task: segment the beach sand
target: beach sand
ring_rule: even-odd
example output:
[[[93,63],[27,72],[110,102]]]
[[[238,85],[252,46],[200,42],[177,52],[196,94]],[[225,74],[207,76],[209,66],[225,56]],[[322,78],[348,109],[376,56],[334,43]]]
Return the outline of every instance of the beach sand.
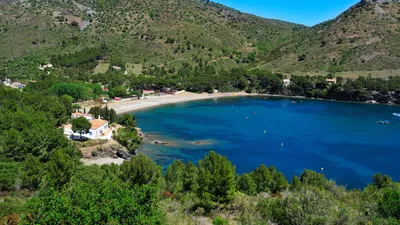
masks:
[[[148,108],[155,107],[167,104],[182,102],[209,99],[225,97],[242,96],[248,96],[252,95],[245,92],[227,93],[213,93],[215,94],[202,93],[198,94],[189,92],[183,92],[183,93],[172,95],[156,96],[145,99],[139,100],[135,99],[123,100],[119,102],[112,102],[108,103],[108,107],[113,109],[119,114],[126,113],[134,111]]]

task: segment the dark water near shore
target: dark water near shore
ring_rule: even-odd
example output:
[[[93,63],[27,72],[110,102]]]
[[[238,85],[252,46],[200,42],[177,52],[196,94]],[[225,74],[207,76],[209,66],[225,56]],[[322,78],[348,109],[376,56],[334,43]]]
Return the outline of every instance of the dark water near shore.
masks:
[[[372,105],[296,99],[297,104],[293,104],[290,99],[253,97],[238,97],[207,100],[174,104],[132,113],[137,116],[138,126],[153,137],[141,146],[140,152],[150,157],[163,167],[167,166],[177,159],[196,162],[204,156],[208,151],[213,150],[225,156],[235,164],[238,173],[250,172],[261,164],[272,165],[285,174],[290,182],[292,175],[299,175],[306,168],[320,172],[323,166],[323,173],[328,177],[349,188],[362,188],[371,182],[371,176],[375,173],[380,172],[389,175],[398,181],[400,177],[400,118],[392,117],[392,112],[400,112],[400,107],[396,106]],[[168,142],[171,146],[157,146],[147,142],[155,139]],[[389,120],[391,125],[380,125],[375,122],[379,120]],[[204,140],[200,145],[195,145],[194,142]]]

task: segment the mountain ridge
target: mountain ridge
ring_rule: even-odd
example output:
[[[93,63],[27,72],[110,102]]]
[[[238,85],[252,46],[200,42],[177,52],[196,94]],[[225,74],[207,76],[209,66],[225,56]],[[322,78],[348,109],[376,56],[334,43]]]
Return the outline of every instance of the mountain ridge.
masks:
[[[109,49],[109,55],[103,60],[111,62],[142,64],[144,69],[159,66],[178,68],[185,62],[195,65],[201,63],[214,63],[217,68],[232,68],[239,67],[264,69],[286,73],[307,72],[337,72],[342,71],[396,69],[400,68],[399,42],[396,37],[400,40],[398,21],[400,17],[400,7],[397,0],[387,0],[381,1],[365,0],[361,1],[332,20],[311,27],[273,19],[267,19],[233,9],[220,4],[207,1],[187,0],[154,1],[138,0],[131,1],[123,0],[95,1],[81,0],[71,1],[72,5],[62,1],[49,2],[40,0],[8,2],[0,6],[0,38],[0,48],[4,50],[0,55],[0,61],[5,64],[31,56],[37,61],[49,61],[50,55],[78,52],[87,47],[98,47],[104,43]]]

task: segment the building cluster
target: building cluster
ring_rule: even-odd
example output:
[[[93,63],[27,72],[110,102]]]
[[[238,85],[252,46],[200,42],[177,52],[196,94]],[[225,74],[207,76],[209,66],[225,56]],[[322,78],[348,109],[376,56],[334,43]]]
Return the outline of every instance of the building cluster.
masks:
[[[48,68],[51,69],[49,68],[53,68],[53,65],[51,64],[44,64],[46,65],[41,65],[40,64],[39,69],[43,71]]]
[[[283,83],[284,87],[287,87],[291,85],[291,79],[289,78],[285,78],[287,79],[283,79]],[[333,79],[326,79],[326,81],[329,85],[334,84],[338,83],[337,82],[337,79],[335,78],[331,78]]]
[[[92,114],[83,113],[77,112],[76,112],[72,114],[71,118],[75,119],[78,118],[83,117],[87,119],[91,124],[91,127],[88,133],[84,132],[82,133],[82,137],[90,139],[99,139],[108,140],[112,138],[113,128],[110,128],[107,120],[102,120],[99,115],[99,118],[95,119]],[[79,131],[75,131],[75,133],[72,129],[72,124],[65,124],[67,125],[63,125],[64,133],[69,139],[73,139],[81,136]]]
[[[9,87],[19,89],[23,89],[25,86],[26,85],[22,83],[17,81],[12,82],[10,79],[6,78],[3,82],[4,85]]]

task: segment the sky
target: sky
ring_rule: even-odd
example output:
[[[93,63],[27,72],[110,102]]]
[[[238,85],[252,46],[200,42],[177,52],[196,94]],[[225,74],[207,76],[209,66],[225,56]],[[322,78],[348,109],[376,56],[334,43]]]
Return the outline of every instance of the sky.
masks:
[[[312,26],[317,24],[334,18],[358,2],[360,0],[214,0],[214,1],[238,10],[244,12],[256,15],[264,18],[277,19],[309,26]]]

